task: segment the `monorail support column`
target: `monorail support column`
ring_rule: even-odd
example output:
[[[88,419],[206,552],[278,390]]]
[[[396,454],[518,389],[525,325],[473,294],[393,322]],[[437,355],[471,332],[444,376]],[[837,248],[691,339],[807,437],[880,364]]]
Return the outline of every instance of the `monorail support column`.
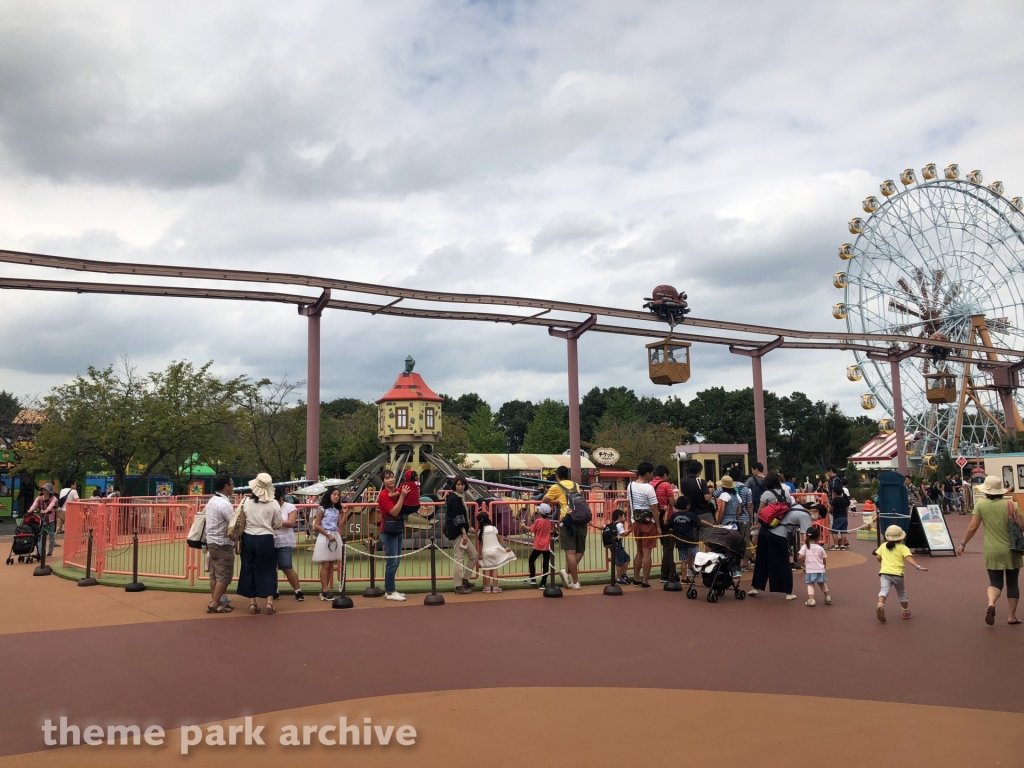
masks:
[[[563,338],[567,341],[568,403],[569,415],[569,443],[571,478],[577,484],[582,483],[580,424],[579,408],[580,404],[578,374],[578,357],[577,338],[596,324],[598,318],[592,314],[588,319],[574,328],[563,332],[549,327],[549,334],[556,337]]]
[[[732,353],[751,357],[754,409],[756,453],[757,459],[767,472],[768,464],[762,371],[761,358],[766,354],[782,345],[784,338],[780,336],[773,341],[753,349],[743,349],[732,346],[728,349]]]
[[[908,476],[908,465],[904,413],[902,401],[900,364],[903,360],[916,354],[921,350],[921,345],[916,344],[901,352],[898,347],[890,348],[887,353],[868,353],[867,357],[872,360],[889,362],[891,374],[891,389],[893,397],[893,415],[895,424],[898,472],[905,477]]]
[[[306,478],[314,482],[319,481],[320,413],[320,324],[322,312],[330,299],[331,293],[330,289],[325,289],[314,304],[298,306],[299,314],[308,317],[307,382],[307,424],[306,447]]]

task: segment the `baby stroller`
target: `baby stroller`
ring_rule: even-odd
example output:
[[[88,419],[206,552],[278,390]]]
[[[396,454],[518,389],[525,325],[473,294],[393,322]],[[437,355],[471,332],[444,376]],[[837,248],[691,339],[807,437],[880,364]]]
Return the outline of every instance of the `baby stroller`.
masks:
[[[19,563],[31,563],[39,560],[38,549],[38,543],[41,527],[41,519],[36,513],[30,513],[23,519],[22,523],[15,528],[11,551],[6,561],[7,566],[13,564],[16,555]]]
[[[703,540],[708,551],[696,554],[694,564],[694,574],[686,594],[689,599],[697,599],[696,581],[699,574],[703,584],[708,589],[707,602],[715,603],[728,590],[732,589],[737,600],[744,600],[747,594],[740,586],[740,577],[733,574],[738,573],[744,552],[744,538],[738,531],[725,528],[714,528],[706,531]]]

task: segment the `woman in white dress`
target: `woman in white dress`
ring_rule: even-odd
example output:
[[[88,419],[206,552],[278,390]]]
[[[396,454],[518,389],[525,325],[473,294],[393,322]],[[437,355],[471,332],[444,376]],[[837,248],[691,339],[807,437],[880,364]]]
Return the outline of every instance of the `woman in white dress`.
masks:
[[[341,530],[349,514],[343,513],[340,490],[336,488],[327,491],[321,499],[320,508],[317,512],[313,527],[317,535],[311,562],[320,563],[321,601],[331,601],[334,597],[331,592],[335,562],[339,562],[339,572],[340,588],[344,591],[345,575],[345,547]]]
[[[486,512],[482,512],[477,515],[478,531],[478,550],[480,554],[479,567],[483,574],[483,593],[501,593],[502,589],[497,584],[497,569],[510,562],[516,560],[515,554],[510,550],[505,548],[499,535],[498,530],[491,522],[489,516]]]

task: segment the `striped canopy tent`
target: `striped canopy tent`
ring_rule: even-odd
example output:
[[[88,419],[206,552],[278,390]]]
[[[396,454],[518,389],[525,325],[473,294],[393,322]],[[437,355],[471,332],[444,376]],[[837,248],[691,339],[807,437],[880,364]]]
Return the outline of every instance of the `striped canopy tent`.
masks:
[[[867,443],[855,454],[849,457],[848,461],[854,464],[857,469],[883,469],[895,468],[897,457],[897,436],[895,432],[891,434],[879,434]],[[911,433],[905,433],[904,440],[908,442],[913,441],[916,437]]]
[[[555,454],[481,454],[471,453],[466,455],[466,459],[459,467],[468,471],[491,470],[533,470],[554,469],[560,466],[570,467],[570,456]],[[586,458],[581,457],[581,469],[596,469],[595,465]]]

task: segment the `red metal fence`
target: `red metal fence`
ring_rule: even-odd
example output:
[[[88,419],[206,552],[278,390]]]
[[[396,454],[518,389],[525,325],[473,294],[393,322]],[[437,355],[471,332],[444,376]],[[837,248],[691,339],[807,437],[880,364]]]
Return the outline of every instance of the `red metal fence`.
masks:
[[[195,516],[209,497],[149,497],[69,502],[67,509],[63,556],[64,565],[85,570],[89,530],[94,534],[92,569],[99,579],[105,575],[128,575],[132,574],[133,534],[139,532],[139,578],[171,579],[194,585],[208,582],[208,565],[205,551],[189,548],[185,540]],[[396,579],[406,582],[425,582],[430,580],[429,550],[425,550],[433,534],[439,547],[445,550],[452,545],[443,534],[444,503],[423,502],[420,514],[406,519],[403,553]],[[527,560],[532,550],[532,535],[523,529],[533,521],[539,501],[504,499],[488,502],[487,509],[507,546],[515,552],[517,559],[498,570],[498,578],[525,579],[528,575]],[[379,519],[376,503],[343,504],[343,521],[340,528],[350,549],[347,560],[347,582],[357,584],[370,581],[369,541],[377,538]],[[591,495],[590,502],[594,514],[585,554],[578,570],[584,574],[606,573],[609,567],[608,550],[601,545],[601,528],[611,520],[612,511],[623,503],[617,493],[605,491],[602,495]],[[299,516],[293,562],[301,583],[319,583],[319,564],[311,561],[314,538],[310,531],[318,504],[298,504]],[[451,582],[453,562],[441,552],[436,559],[438,582]],[[377,579],[383,579],[384,562],[378,550],[375,566]],[[556,569],[563,567],[563,558],[557,544],[555,548]],[[469,504],[471,514],[476,515],[477,504]],[[660,549],[654,553],[655,562],[660,562]],[[634,548],[627,539],[627,550]]]

